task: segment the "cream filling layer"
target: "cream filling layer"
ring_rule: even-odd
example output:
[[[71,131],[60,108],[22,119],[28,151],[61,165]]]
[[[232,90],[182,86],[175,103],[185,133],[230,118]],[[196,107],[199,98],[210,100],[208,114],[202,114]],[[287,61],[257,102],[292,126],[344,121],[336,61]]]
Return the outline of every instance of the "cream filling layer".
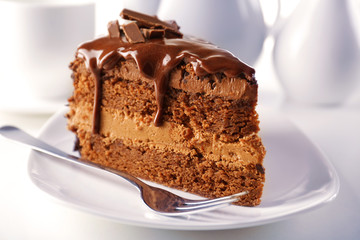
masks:
[[[261,163],[262,153],[257,151],[245,138],[237,142],[231,143],[225,143],[218,140],[212,135],[194,131],[184,126],[178,124],[166,122],[160,127],[155,127],[152,123],[148,124],[143,122],[135,117],[133,118],[128,117],[124,112],[119,110],[105,107],[101,112],[101,121],[100,134],[108,138],[106,141],[113,141],[117,139],[122,140],[125,145],[156,149],[162,151],[172,151],[176,153],[186,154],[191,154],[191,149],[195,148],[206,158],[220,163],[225,164],[229,167],[237,167],[251,163]],[[92,115],[92,107],[87,102],[77,107],[73,117],[70,120],[69,124],[76,126],[87,131],[91,131]],[[189,131],[192,131],[191,137],[188,136]]]

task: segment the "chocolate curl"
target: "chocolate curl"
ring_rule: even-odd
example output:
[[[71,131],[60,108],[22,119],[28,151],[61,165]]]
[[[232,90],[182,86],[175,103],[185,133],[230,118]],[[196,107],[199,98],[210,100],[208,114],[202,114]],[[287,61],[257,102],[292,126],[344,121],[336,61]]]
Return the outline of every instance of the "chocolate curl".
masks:
[[[131,20],[135,20],[139,26],[139,27],[143,27],[153,29],[165,29],[166,32],[172,32],[174,36],[178,36],[182,37],[183,35],[177,30],[179,30],[179,26],[177,25],[175,21],[169,21],[167,22],[159,20],[156,16],[152,16],[144,14],[127,9],[123,9],[123,10],[120,14],[120,16],[124,19]]]
[[[131,43],[138,43],[145,42],[145,40],[138,26],[135,22],[132,22],[125,25],[122,25],[122,28],[128,41]]]
[[[168,38],[182,38],[183,35],[180,33],[179,35],[179,32],[169,31],[171,30],[165,29],[165,37]]]
[[[160,38],[164,38],[165,34],[165,30],[163,29],[150,29],[142,28],[141,31],[145,38],[148,39]]]
[[[111,38],[119,38],[119,40],[121,35],[120,32],[120,26],[118,21],[116,20],[112,21],[110,21],[107,26],[110,39]]]

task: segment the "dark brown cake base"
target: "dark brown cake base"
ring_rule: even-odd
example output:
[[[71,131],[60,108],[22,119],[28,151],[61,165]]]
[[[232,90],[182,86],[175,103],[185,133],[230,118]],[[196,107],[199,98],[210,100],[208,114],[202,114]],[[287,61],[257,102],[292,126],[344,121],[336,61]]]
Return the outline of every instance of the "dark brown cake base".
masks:
[[[81,154],[83,158],[108,167],[129,173],[145,180],[161,183],[167,186],[197,194],[202,196],[211,198],[229,195],[244,191],[249,191],[249,194],[242,197],[236,204],[247,206],[254,206],[259,204],[263,186],[264,174],[262,166],[253,164],[244,165],[241,168],[225,166],[216,162],[207,160],[194,150],[190,155],[185,155],[173,152],[162,152],[156,151],[150,148],[140,148],[125,146],[121,140],[117,140],[111,143],[99,135],[82,131],[78,131],[78,135]],[[255,142],[259,139],[253,139]]]

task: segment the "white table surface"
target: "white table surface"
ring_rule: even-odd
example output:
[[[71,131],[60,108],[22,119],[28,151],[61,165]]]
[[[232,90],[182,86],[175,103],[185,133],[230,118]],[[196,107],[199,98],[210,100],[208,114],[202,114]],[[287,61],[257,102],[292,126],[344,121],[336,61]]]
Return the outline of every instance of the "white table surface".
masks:
[[[1,163],[0,172],[0,239],[38,239],[85,239],[89,240],[94,239],[183,239],[250,239],[254,240],[259,239],[347,239],[360,239],[360,98],[360,89],[344,106],[321,108],[300,106],[284,105],[274,76],[264,56],[257,66],[258,79],[260,86],[260,104],[270,107],[277,111],[282,111],[316,144],[320,147],[336,168],[340,178],[341,185],[339,194],[335,200],[320,208],[282,221],[261,226],[234,230],[210,231],[183,231],[161,230],[131,226],[122,224],[71,208],[56,201],[33,185],[27,174],[27,160],[30,149],[8,141],[0,137],[0,159]],[[16,125],[35,135],[50,115],[36,115],[0,112],[0,126],[6,124]]]

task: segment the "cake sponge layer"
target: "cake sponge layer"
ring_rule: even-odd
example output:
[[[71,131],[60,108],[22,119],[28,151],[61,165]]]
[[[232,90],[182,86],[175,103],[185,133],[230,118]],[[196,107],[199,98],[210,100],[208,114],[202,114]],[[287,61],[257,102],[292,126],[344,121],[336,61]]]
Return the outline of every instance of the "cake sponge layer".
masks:
[[[259,204],[263,186],[264,176],[263,169],[260,164],[251,163],[242,165],[236,164],[231,164],[225,161],[211,161],[205,158],[193,148],[188,154],[172,151],[162,151],[148,145],[139,146],[128,141],[125,142],[119,139],[115,140],[85,131],[80,130],[76,133],[79,139],[81,156],[86,159],[111,168],[120,170],[131,174],[137,177],[155,182],[210,198],[224,196],[244,191],[249,191],[249,193],[241,198],[237,204],[248,206],[254,206]]]
[[[200,78],[194,75],[192,68],[185,64],[180,66],[171,73],[171,78],[164,105],[163,122],[177,123],[197,132],[192,134],[207,133],[214,135],[225,142],[234,142],[245,136],[259,131],[258,123],[258,116],[255,110],[257,85],[240,78],[227,78],[220,74],[220,76],[210,75]],[[119,110],[125,113],[128,117],[133,118],[140,124],[152,125],[157,108],[155,96],[154,83],[140,74],[135,62],[131,61],[125,62],[119,62],[115,68],[105,72],[102,81],[102,106]],[[77,58],[72,65],[74,72],[74,84],[75,88],[74,95],[71,101],[76,104],[83,101],[93,104],[94,100],[94,82],[82,58]],[[230,95],[225,94],[229,89],[233,89]],[[232,87],[229,82],[233,83]]]

